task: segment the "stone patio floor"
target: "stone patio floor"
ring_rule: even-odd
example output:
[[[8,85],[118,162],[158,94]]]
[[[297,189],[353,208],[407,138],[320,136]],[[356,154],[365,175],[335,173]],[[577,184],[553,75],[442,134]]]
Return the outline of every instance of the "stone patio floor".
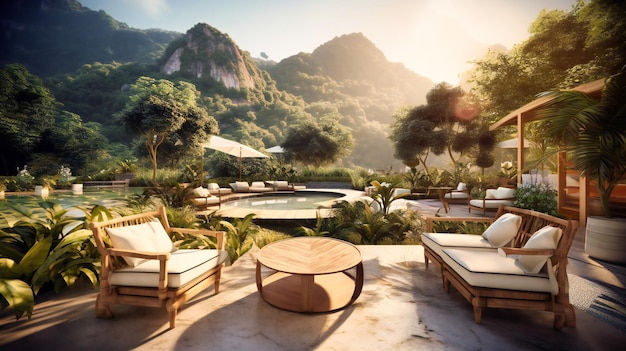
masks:
[[[220,293],[214,296],[211,289],[189,301],[179,312],[175,329],[169,330],[165,310],[132,306],[116,306],[114,320],[96,319],[94,308],[97,291],[93,287],[82,285],[65,291],[60,294],[46,293],[38,297],[32,319],[22,318],[17,321],[8,309],[0,314],[0,350],[395,350],[619,350],[626,342],[626,267],[597,261],[583,253],[584,229],[579,230],[570,254],[569,274],[571,299],[576,308],[577,327],[555,331],[552,327],[552,314],[544,312],[518,310],[486,309],[481,325],[474,323],[471,305],[454,289],[447,293],[442,288],[440,275],[435,265],[425,269],[422,246],[359,246],[364,262],[365,280],[362,294],[354,304],[338,312],[312,315],[289,312],[272,307],[260,298],[255,285],[255,258],[259,249],[255,248],[223,271]],[[467,215],[467,206],[454,205],[449,215]],[[423,200],[424,205],[437,206],[437,200]]]

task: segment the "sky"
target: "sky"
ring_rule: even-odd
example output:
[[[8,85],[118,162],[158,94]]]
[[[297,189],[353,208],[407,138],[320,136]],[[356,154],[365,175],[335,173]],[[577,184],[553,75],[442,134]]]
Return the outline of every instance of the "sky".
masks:
[[[445,82],[455,85],[459,84],[461,74],[471,68],[469,61],[479,59],[485,55],[489,47],[501,47],[509,49],[529,38],[529,27],[543,8],[569,11],[577,0],[226,0],[78,0],[85,6],[93,10],[104,10],[115,19],[132,27],[142,29],[157,28],[184,33],[198,23],[205,23],[228,35],[240,49],[247,51],[254,57],[260,57],[263,52],[272,60],[278,61],[301,52],[311,53],[319,46],[340,35],[361,32],[385,54],[389,61],[401,63],[417,74],[430,78],[434,83]]]

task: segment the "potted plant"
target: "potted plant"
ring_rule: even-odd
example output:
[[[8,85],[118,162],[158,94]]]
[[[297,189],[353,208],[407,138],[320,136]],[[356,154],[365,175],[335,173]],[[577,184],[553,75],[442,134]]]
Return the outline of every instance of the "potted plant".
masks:
[[[550,135],[558,140],[581,175],[587,177],[597,185],[600,200],[604,216],[589,216],[587,220],[585,250],[590,256],[615,263],[626,263],[626,218],[615,217],[611,210],[609,203],[613,191],[618,184],[626,179],[626,65],[619,73],[608,78],[604,87],[601,100],[596,100],[584,93],[575,91],[544,92],[542,95],[554,97],[549,104],[538,111],[539,115],[547,121]]]
[[[136,176],[136,171],[137,167],[135,161],[127,159],[119,162],[117,171],[115,175],[115,180],[125,180],[132,181]]]

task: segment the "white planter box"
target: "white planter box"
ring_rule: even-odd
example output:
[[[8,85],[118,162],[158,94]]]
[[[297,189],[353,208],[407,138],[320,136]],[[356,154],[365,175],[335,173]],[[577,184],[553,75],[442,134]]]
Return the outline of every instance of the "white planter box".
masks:
[[[83,194],[83,184],[81,183],[79,184],[72,184],[72,193],[75,194]]]

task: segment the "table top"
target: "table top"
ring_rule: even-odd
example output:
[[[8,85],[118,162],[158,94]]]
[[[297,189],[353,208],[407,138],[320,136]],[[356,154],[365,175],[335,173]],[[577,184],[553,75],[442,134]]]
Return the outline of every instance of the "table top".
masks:
[[[344,241],[336,239],[323,237],[297,237],[277,241],[265,246],[259,251],[258,259],[261,264],[267,267],[277,271],[294,274],[330,274],[344,271],[354,267],[362,261],[360,252],[356,246]]]

